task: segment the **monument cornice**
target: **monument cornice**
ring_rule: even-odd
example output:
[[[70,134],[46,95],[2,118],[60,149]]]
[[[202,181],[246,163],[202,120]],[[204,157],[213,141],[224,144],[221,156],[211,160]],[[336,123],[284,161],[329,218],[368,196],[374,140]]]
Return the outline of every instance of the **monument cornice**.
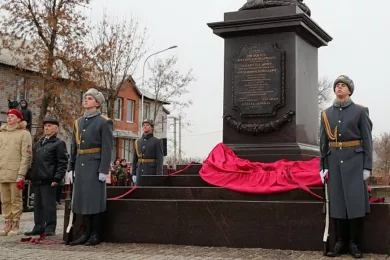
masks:
[[[313,46],[318,47],[326,46],[333,38],[328,34],[316,23],[298,7],[293,6],[291,7],[278,7],[261,10],[251,10],[225,14],[225,21],[220,22],[208,23],[208,25],[213,31],[217,35],[223,38],[227,38],[246,35],[250,35],[253,31],[264,34],[276,32],[295,32],[302,36],[306,40],[310,42]],[[278,15],[274,13],[275,9],[281,9]]]

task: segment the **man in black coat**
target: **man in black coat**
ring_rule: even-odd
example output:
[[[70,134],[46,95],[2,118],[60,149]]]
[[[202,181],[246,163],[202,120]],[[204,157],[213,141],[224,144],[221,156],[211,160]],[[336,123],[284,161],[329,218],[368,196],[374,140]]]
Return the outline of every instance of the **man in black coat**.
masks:
[[[132,170],[132,175],[136,177],[136,185],[143,185],[140,183],[142,175],[163,175],[163,161],[164,157],[163,146],[162,141],[153,135],[154,124],[153,120],[145,119],[142,124],[143,130],[143,136],[135,141],[133,157]]]
[[[32,113],[30,109],[28,109],[28,104],[26,100],[21,100],[20,103],[20,108],[21,106],[20,112],[21,110],[24,119],[27,123],[27,128],[31,133],[32,121]]]
[[[58,121],[53,118],[46,118],[44,121],[44,136],[36,144],[33,151],[33,155],[32,170],[27,179],[31,181],[34,189],[34,220],[35,226],[31,232],[26,232],[25,235],[39,235],[44,234],[48,236],[54,236],[57,222],[56,205],[56,191],[57,187],[61,182],[65,175],[68,161],[68,156],[65,142],[59,138],[57,136],[59,125]]]

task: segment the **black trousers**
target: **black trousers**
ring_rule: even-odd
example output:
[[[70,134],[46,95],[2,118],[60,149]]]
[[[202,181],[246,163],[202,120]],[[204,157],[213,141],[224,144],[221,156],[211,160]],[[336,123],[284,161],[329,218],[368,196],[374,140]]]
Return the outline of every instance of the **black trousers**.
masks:
[[[35,225],[34,230],[39,231],[55,231],[57,222],[56,201],[57,187],[53,187],[49,185],[33,185],[34,193],[34,221]]]
[[[63,186],[59,185],[56,187],[56,202],[59,204],[61,204],[62,194],[62,190]]]

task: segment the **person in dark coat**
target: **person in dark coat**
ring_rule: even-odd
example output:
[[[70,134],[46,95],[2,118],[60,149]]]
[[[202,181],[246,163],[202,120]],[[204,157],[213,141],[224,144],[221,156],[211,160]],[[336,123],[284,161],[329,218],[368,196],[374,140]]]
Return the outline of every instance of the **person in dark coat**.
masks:
[[[59,122],[54,118],[47,118],[43,121],[44,127],[44,136],[35,145],[33,151],[32,169],[29,176],[26,179],[32,182],[34,193],[34,222],[35,224],[33,230],[24,234],[29,236],[44,234],[48,236],[53,236],[55,233],[57,221],[56,206],[56,194],[57,189],[65,175],[67,169],[68,159],[66,144],[64,141],[57,137],[57,135],[59,128]]]
[[[362,230],[363,219],[370,211],[370,207],[366,181],[371,173],[372,167],[372,123],[369,117],[369,112],[368,108],[354,103],[350,97],[354,91],[354,83],[348,76],[342,75],[335,80],[334,85],[334,90],[336,98],[332,106],[322,112],[321,126],[320,133],[321,169],[320,174],[324,183],[327,174],[328,176],[329,209],[330,217],[334,219],[336,231],[336,237],[337,241],[333,251],[329,256],[339,256],[348,248],[351,254],[355,258],[361,258],[362,254],[358,246]]]
[[[21,100],[20,103],[20,108],[21,106],[20,112],[21,110],[24,119],[27,123],[27,127],[26,127],[31,133],[32,123],[32,113],[30,109],[28,108],[28,104],[26,100]]]
[[[135,185],[140,185],[141,176],[146,175],[163,175],[163,161],[164,157],[163,148],[163,144],[161,140],[153,136],[153,132],[154,124],[153,120],[145,119],[142,124],[143,130],[143,136],[135,141],[133,156],[132,171],[132,175],[136,177]]]
[[[113,146],[113,121],[100,113],[100,107],[104,102],[104,98],[103,94],[95,89],[89,89],[84,95],[83,105],[85,112],[83,116],[75,121],[72,138],[70,158],[68,169],[69,173],[68,176],[74,177],[72,207],[73,213],[82,215],[83,219],[84,233],[80,238],[70,243],[70,245],[78,245],[82,244],[89,245],[96,245],[100,243],[99,231],[100,227],[100,213],[106,211],[106,179],[109,172]]]

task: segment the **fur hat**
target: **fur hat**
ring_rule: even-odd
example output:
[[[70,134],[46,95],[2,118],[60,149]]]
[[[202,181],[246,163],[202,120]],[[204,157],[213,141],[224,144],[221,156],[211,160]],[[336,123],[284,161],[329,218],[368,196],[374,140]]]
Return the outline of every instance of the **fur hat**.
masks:
[[[7,115],[12,114],[16,116],[20,119],[23,120],[23,116],[21,112],[17,109],[10,109],[7,113]]]
[[[145,119],[144,121],[143,119],[142,125],[145,123],[149,124],[149,126],[150,124],[153,129],[154,127],[154,121],[150,119]]]
[[[105,100],[105,99],[102,93],[97,90],[94,88],[90,88],[83,96],[83,100],[88,95],[92,96],[100,105],[101,106],[102,106]]]
[[[342,75],[340,76],[335,80],[334,85],[334,93],[335,91],[336,86],[338,83],[342,83],[346,84],[349,89],[351,93],[351,95],[353,94],[354,90],[354,83],[349,77],[345,75]]]

